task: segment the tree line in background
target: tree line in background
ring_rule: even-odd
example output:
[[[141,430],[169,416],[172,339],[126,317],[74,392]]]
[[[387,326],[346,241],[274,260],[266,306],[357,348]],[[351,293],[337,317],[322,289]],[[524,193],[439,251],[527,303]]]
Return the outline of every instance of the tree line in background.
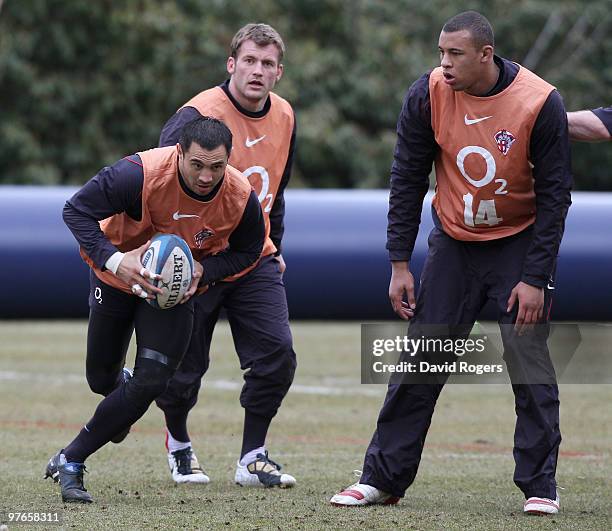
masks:
[[[559,88],[568,110],[610,105],[612,78],[612,11],[610,1],[517,0],[459,2],[444,0],[281,0],[275,1],[213,0],[0,0],[0,184],[79,184],[124,155],[156,145],[161,126],[176,109],[196,93],[226,79],[225,62],[233,33],[246,22],[268,22],[281,33],[287,46],[284,76],[276,90],[293,104],[298,118],[298,147],[292,186],[353,188],[386,187],[395,139],[395,125],[405,92],[413,81],[438,64],[437,41],[442,24],[457,12],[472,8],[484,13],[495,27],[497,53],[527,66]],[[607,145],[572,145],[575,189],[612,190],[612,151]]]

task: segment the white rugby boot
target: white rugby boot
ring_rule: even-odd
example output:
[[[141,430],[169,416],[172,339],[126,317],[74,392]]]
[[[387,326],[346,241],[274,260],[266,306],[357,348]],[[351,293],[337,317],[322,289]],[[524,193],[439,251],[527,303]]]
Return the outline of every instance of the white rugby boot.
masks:
[[[268,451],[257,454],[256,459],[245,466],[241,465],[238,460],[235,476],[235,483],[244,487],[268,487],[291,488],[296,484],[296,479],[292,476],[288,474],[280,472],[281,466],[268,458]]]
[[[210,478],[204,471],[199,463],[197,458],[191,447],[168,453],[168,462],[172,477],[175,482],[181,484],[185,483],[206,484],[210,483]]]

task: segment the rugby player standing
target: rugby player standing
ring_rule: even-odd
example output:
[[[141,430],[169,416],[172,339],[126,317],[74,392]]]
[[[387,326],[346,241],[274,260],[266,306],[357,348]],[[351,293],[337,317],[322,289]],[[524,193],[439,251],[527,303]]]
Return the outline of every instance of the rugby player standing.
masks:
[[[487,299],[495,302],[504,346],[504,356],[513,385],[517,416],[514,442],[515,482],[525,495],[525,513],[557,513],[559,508],[555,477],[560,441],[558,387],[546,343],[556,258],[570,201],[571,178],[567,120],[562,100],[555,88],[521,66],[494,54],[493,30],[484,15],[471,11],[456,15],[444,25],[439,40],[440,66],[416,81],[408,91],[397,125],[398,138],[392,167],[387,247],[393,267],[389,293],[393,308],[401,318],[412,321],[408,333],[415,334],[429,326],[446,327],[449,336],[466,338]],[[390,384],[365,459],[360,481],[331,498],[332,505],[345,506],[397,503],[415,479],[434,408],[445,381],[439,376],[431,381]],[[437,185],[432,211],[435,226],[429,237],[429,248],[416,301],[414,293],[414,280],[409,267],[432,163],[435,163]],[[540,377],[538,382],[525,383],[537,366]]]

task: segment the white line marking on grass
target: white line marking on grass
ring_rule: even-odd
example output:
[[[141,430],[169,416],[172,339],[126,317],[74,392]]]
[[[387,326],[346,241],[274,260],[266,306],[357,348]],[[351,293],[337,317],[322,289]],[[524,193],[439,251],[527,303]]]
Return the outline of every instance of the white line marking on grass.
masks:
[[[383,395],[386,389],[386,386],[376,389],[365,387],[360,387],[361,384],[355,384],[352,386],[343,386],[337,385],[332,387],[328,386],[315,386],[300,384],[293,384],[290,389],[290,393],[313,395],[334,396],[351,396],[355,395],[379,397]],[[204,387],[221,390],[229,390],[233,391],[242,389],[242,382],[227,380],[213,380],[211,381],[204,381]]]
[[[378,386],[378,388],[372,388],[373,386],[363,387],[359,384],[347,385],[323,386],[315,386],[300,384],[293,384],[290,390],[290,393],[309,395],[328,396],[353,396],[357,395],[362,396],[381,397],[386,390],[386,386]],[[59,385],[67,383],[85,383],[85,376],[71,373],[63,373],[57,374],[50,378],[51,374],[15,371],[0,371],[0,381],[22,381],[35,383],[43,382],[47,385]],[[239,381],[225,380],[214,380],[208,381],[204,379],[203,387],[217,390],[228,391],[237,391],[241,389],[243,384]]]
[[[18,381],[43,382],[49,385],[58,385],[66,383],[80,383],[85,382],[85,376],[83,375],[62,373],[54,375],[51,373],[44,374],[40,373],[22,372],[14,371],[0,371],[0,381]]]

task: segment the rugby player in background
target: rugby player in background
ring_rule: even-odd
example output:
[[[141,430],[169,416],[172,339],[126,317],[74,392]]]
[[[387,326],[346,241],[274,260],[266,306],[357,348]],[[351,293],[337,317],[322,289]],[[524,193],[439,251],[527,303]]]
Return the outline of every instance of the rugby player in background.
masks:
[[[181,107],[166,123],[161,133],[159,146],[175,145],[181,125],[199,115],[210,115],[223,120],[232,131],[235,140],[229,162],[245,174],[258,195],[266,225],[266,238],[261,258],[251,270],[239,277],[228,278],[211,286],[206,295],[195,300],[195,324],[191,343],[183,361],[165,393],[157,399],[158,406],[164,411],[167,429],[166,442],[170,470],[175,483],[208,483],[209,479],[195,456],[187,426],[188,411],[195,405],[203,376],[209,367],[211,339],[221,309],[225,310],[245,381],[240,398],[245,413],[242,446],[235,473],[235,482],[243,486],[292,487],[296,478],[280,472],[280,465],[269,459],[265,442],[268,429],[292,383],[296,366],[285,291],[282,276],[286,266],[281,253],[285,204],[283,192],[289,181],[294,152],[296,127],[294,113],[289,103],[271,91],[282,76],[285,47],[282,38],[275,29],[265,24],[248,24],[237,32],[232,41],[226,65],[230,78],[220,85],[199,93]]]

